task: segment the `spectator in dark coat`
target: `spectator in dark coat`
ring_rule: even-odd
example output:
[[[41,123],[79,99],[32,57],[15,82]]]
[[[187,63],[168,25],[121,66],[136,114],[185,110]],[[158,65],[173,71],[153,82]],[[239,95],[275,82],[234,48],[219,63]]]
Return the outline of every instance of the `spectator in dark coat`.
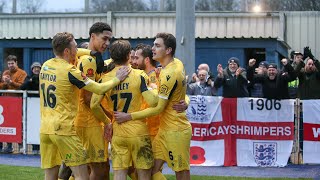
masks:
[[[320,99],[320,64],[318,60],[314,60],[310,58],[306,58],[305,62],[301,61],[296,65],[295,72],[296,72],[299,79],[298,96],[301,99]]]
[[[268,67],[267,73],[266,75],[262,74],[254,74],[254,68],[253,68],[256,62],[254,59],[250,60],[249,61],[249,66],[247,71],[248,73],[248,78],[250,82],[257,83],[261,83],[263,87],[263,90],[264,98],[273,99],[289,99],[288,84],[288,83],[296,78],[296,74],[295,74],[292,66],[288,63],[288,59],[283,58],[281,61],[284,66],[285,72],[277,70],[277,65],[273,63],[269,64]]]
[[[214,87],[217,89],[221,87],[223,87],[223,97],[231,98],[236,97],[248,97],[249,95],[247,88],[248,83],[246,75],[246,71],[242,68],[239,65],[240,62],[238,58],[234,57],[233,57],[228,60],[228,66],[227,68],[223,70],[222,66],[220,63],[217,67],[218,75],[214,83]]]
[[[23,90],[29,90],[38,91],[39,89],[39,75],[41,68],[41,64],[38,62],[34,62],[31,66],[32,74],[29,76],[27,76],[24,82],[21,86],[20,89]],[[40,148],[40,146],[36,144],[33,144],[32,147],[33,150],[32,151],[33,154],[39,154]],[[30,94],[29,97],[39,97],[39,94]]]
[[[257,97],[262,98],[263,96],[263,87],[261,83],[254,83],[254,84],[250,82],[249,84],[250,86],[250,97]],[[255,68],[255,73],[258,74],[267,74],[267,70],[269,63],[266,61],[261,61],[259,64],[258,68]]]
[[[298,78],[297,78],[292,81],[288,83],[288,89],[290,98],[293,99],[297,98],[297,95],[299,82]],[[303,61],[303,54],[300,52],[294,51],[293,54],[293,62],[291,64],[294,69],[296,68],[297,64],[301,61]]]
[[[21,86],[20,89],[23,90],[29,90],[38,91],[39,89],[39,75],[41,68],[41,64],[38,62],[34,62],[31,66],[31,68],[32,72],[30,76],[27,76],[24,82]],[[36,95],[31,97],[39,97],[39,94]]]

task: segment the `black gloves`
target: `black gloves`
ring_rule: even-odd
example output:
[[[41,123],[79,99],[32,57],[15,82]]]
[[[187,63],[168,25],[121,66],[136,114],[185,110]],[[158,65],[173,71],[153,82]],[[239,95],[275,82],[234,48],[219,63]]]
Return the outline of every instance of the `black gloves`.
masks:
[[[99,52],[95,51],[91,51],[90,54],[91,56],[95,56],[96,58],[96,65],[97,69],[96,72],[100,74],[103,72],[104,65],[104,61],[102,57],[102,54]]]
[[[307,46],[308,47],[304,47],[304,57],[302,58],[306,59],[308,57],[314,60],[315,60],[315,58],[312,53],[310,48]]]

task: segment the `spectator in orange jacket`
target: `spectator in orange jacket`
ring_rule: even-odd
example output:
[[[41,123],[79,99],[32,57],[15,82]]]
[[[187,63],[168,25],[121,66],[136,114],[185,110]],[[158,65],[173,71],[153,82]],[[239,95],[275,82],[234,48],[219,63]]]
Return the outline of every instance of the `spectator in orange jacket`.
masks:
[[[23,70],[18,67],[17,62],[17,57],[13,55],[9,55],[7,58],[8,70],[5,70],[2,75],[2,80],[4,81],[0,83],[0,88],[3,89],[19,89],[22,84],[24,81],[27,75],[27,73]]]
[[[0,89],[7,90],[11,89],[12,90],[18,90],[24,81],[27,75],[27,74],[24,70],[20,69],[17,65],[17,57],[13,55],[9,55],[7,58],[8,70],[5,70],[2,75],[2,80],[0,83]],[[12,143],[7,143],[7,147],[2,151],[2,147],[3,145],[1,141],[0,143],[0,150],[5,153],[11,153],[13,152]],[[3,93],[3,96],[20,96],[19,94],[9,93]]]

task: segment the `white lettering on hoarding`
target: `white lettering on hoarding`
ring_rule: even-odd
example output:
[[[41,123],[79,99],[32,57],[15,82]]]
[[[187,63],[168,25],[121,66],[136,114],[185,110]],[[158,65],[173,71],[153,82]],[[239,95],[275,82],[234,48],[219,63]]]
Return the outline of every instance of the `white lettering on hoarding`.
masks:
[[[4,123],[3,109],[3,107],[4,106],[0,105],[0,125]]]
[[[0,135],[16,135],[16,128],[8,127],[0,127]]]
[[[200,137],[211,136],[215,136],[231,134],[243,135],[264,136],[275,136],[273,137],[280,136],[291,136],[292,132],[291,133],[292,129],[289,126],[281,127],[272,126],[268,127],[255,126],[239,125],[224,125],[220,126],[213,126],[209,128],[205,127],[197,127],[193,128],[193,136]],[[320,129],[319,127],[316,131],[314,127],[314,131],[315,137],[319,137],[317,136],[320,135]]]
[[[320,134],[320,128],[312,128],[313,132],[314,138],[318,138]]]

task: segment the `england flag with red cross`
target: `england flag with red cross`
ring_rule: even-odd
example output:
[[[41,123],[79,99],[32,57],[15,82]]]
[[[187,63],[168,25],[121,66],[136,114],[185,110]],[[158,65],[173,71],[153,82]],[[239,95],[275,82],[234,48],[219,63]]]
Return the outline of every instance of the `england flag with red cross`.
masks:
[[[306,163],[320,163],[320,118],[319,114],[320,110],[320,100],[303,100],[303,140],[304,138],[303,145],[303,162]]]
[[[231,98],[200,96],[190,96],[190,104],[187,112],[187,116],[192,125],[192,138],[190,152],[190,161],[191,165],[209,166],[253,166],[272,167],[276,166],[281,167],[286,165],[292,149],[294,134],[294,100],[275,100],[256,98]]]

